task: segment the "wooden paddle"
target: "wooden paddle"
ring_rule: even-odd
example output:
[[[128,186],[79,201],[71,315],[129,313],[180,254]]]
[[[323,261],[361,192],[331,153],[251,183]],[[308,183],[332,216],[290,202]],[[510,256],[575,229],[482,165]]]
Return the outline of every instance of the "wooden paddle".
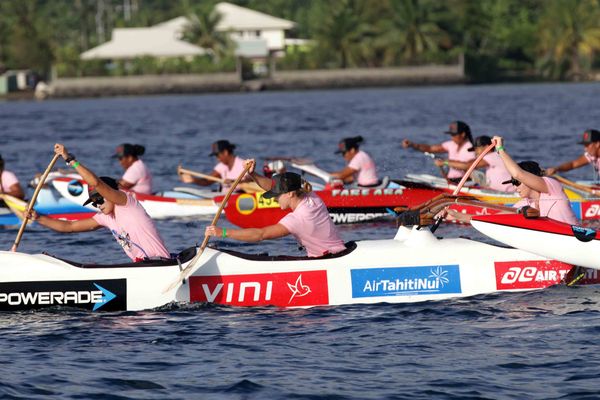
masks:
[[[595,195],[597,192],[596,190],[589,186],[580,184],[563,177],[557,174],[552,175],[552,177],[556,179],[560,182],[566,185],[584,192]]]
[[[493,141],[492,144],[488,145],[482,152],[474,161],[469,168],[465,173],[461,180],[453,192],[453,195],[458,195],[458,194],[473,171],[486,154],[493,150],[496,145],[495,141]],[[444,218],[446,217],[447,213],[447,208],[446,208],[436,222],[431,228],[431,233],[435,232]]]
[[[48,175],[54,166],[56,162],[60,156],[59,154],[55,154],[47,168],[42,176],[26,209],[23,221],[20,228],[14,243],[11,249],[12,252],[16,252],[16,251],[21,239],[28,221],[30,212],[31,212],[36,201],[39,193]]]
[[[189,263],[186,268],[181,271],[178,279],[168,286],[162,293],[166,293],[175,288],[180,282],[184,282],[190,274],[194,272],[194,268],[201,256],[208,243],[210,236],[205,235],[204,239],[197,253]],[[215,226],[218,221],[223,210],[233,192],[243,178],[253,165],[254,164],[248,164],[237,178],[229,189],[219,207],[211,223],[211,226]]]
[[[439,169],[442,176],[449,184],[450,182],[447,176],[448,175],[448,171],[442,166],[439,166]],[[436,155],[432,153],[428,152],[424,152],[423,154],[433,160],[437,159]]]
[[[189,175],[224,184],[226,184],[226,180],[221,178],[195,171],[183,168],[181,165],[179,165],[177,171],[179,175],[184,174],[189,174]],[[242,182],[238,185],[245,193],[253,193],[260,192],[264,191],[259,185],[254,182]]]

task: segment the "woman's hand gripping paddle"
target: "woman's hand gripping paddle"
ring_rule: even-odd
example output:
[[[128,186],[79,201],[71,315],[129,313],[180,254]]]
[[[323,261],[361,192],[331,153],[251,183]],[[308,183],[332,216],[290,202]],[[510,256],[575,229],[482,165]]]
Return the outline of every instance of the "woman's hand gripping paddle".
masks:
[[[493,150],[496,145],[495,140],[489,146],[485,148],[481,154],[476,158],[464,175],[458,185],[453,192],[453,195],[458,195],[458,194],[473,171],[486,154]],[[436,221],[434,225],[430,229],[432,233],[436,231],[442,221],[446,217],[447,211],[447,207],[442,213],[442,214]]]
[[[48,175],[54,166],[60,155],[56,153],[42,176],[27,207],[22,223],[14,243],[11,249],[12,252],[16,252],[16,251],[21,239],[28,221],[30,214],[37,199],[39,193]]]
[[[205,235],[204,239],[197,253],[185,268],[180,273],[178,279],[169,285],[162,293],[166,293],[175,288],[181,283],[185,281],[195,270],[195,266],[201,257],[208,243],[210,236]],[[237,186],[250,169],[254,167],[254,163],[249,163],[233,183],[220,205],[212,221],[211,225],[215,227],[227,202]]]

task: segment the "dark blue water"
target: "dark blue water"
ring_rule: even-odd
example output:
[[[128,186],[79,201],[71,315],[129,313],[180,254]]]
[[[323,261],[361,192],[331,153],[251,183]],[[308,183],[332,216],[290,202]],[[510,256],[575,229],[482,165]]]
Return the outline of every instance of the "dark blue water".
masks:
[[[501,399],[598,398],[600,362],[597,343],[600,332],[600,287],[562,287],[536,292],[490,295],[460,300],[414,304],[326,307],[303,310],[243,309],[201,305],[175,307],[135,313],[91,313],[68,310],[0,314],[0,398],[129,398],[334,399]],[[146,145],[145,161],[152,169],[158,190],[176,187],[176,165],[210,172],[215,160],[208,157],[210,143],[224,137],[238,144],[239,155],[257,157],[273,155],[309,156],[327,169],[341,169],[343,161],[333,153],[340,138],[360,134],[368,140],[363,148],[373,155],[382,174],[398,177],[411,172],[439,173],[431,160],[416,152],[400,149],[401,138],[436,144],[448,138],[441,133],[454,118],[468,121],[475,134],[501,134],[507,138],[506,148],[517,160],[536,159],[545,167],[579,156],[583,149],[576,143],[585,129],[600,127],[599,84],[549,84],[541,85],[450,87],[242,94],[0,103],[3,144],[0,151],[8,167],[24,182],[48,166],[54,142],[63,142],[83,162],[102,175],[120,175],[119,165],[109,157],[121,141]],[[39,228],[25,232],[20,251],[52,253],[81,261],[114,262],[126,259],[108,232],[62,235]],[[158,221],[158,226],[171,251],[177,251],[201,240],[205,221]],[[344,240],[391,237],[395,230],[391,223],[341,227]],[[286,239],[258,245],[220,243],[246,251],[298,252],[293,240]],[[437,230],[440,235],[484,239],[469,228],[447,225]],[[0,246],[8,249],[14,240],[15,231],[0,231]],[[592,170],[585,168],[567,174],[572,178],[592,178]]]

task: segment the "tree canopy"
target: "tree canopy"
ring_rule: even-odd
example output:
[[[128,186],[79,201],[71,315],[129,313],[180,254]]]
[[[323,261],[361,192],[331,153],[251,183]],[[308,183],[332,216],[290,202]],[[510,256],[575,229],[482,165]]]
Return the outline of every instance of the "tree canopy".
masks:
[[[591,71],[600,64],[600,0],[447,0],[443,2],[429,0],[230,0],[235,4],[297,22],[297,28],[289,34],[293,37],[312,40],[311,45],[289,51],[278,62],[280,68],[298,69],[327,68],[384,67],[408,65],[456,63],[460,54],[465,56],[467,74],[475,81],[490,81],[520,77],[542,77],[546,79],[586,79]],[[46,75],[53,65],[62,76],[163,72],[197,72],[233,69],[231,42],[224,33],[214,30],[220,16],[213,11],[217,0],[194,1],[190,0],[2,0],[0,4],[0,70],[28,68]],[[208,55],[190,63],[183,60],[155,61],[145,58],[134,61],[134,67],[106,69],[103,62],[80,60],[79,54],[110,39],[112,28],[149,26],[179,16],[188,16],[192,22],[185,35],[186,39],[209,50]]]

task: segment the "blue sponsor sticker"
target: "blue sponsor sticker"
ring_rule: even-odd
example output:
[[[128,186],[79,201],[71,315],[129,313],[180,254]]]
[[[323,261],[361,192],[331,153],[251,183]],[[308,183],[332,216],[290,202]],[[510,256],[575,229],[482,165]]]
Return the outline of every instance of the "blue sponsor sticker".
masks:
[[[352,298],[368,297],[419,295],[426,295],[450,293],[461,293],[459,265],[438,265],[434,266],[404,267],[358,269],[351,270],[352,292]]]

